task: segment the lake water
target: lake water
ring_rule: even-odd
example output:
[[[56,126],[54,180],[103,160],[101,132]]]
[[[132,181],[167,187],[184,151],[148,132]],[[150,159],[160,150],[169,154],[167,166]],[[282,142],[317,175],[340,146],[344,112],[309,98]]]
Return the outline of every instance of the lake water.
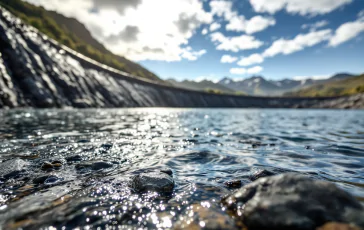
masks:
[[[196,109],[175,109],[151,108],[149,109],[127,109],[59,110],[20,110],[0,111],[0,162],[14,158],[22,159],[26,162],[25,171],[11,179],[0,179],[0,224],[5,229],[22,227],[28,229],[54,226],[58,228],[90,227],[115,228],[170,228],[187,214],[190,206],[196,204],[223,212],[219,204],[221,197],[234,190],[223,185],[226,181],[241,180],[243,184],[249,183],[249,176],[258,169],[267,169],[276,173],[290,171],[298,172],[319,179],[327,180],[335,183],[364,202],[364,111],[314,110]],[[173,194],[166,197],[154,193],[142,194],[133,193],[128,186],[130,178],[139,172],[166,167],[171,168],[176,185]],[[88,163],[97,162],[109,162],[113,167],[97,170],[87,167]],[[44,161],[57,162],[59,167],[44,170]],[[36,179],[46,175],[54,175],[41,183],[35,183]],[[71,156],[80,161],[71,162],[64,160]]]

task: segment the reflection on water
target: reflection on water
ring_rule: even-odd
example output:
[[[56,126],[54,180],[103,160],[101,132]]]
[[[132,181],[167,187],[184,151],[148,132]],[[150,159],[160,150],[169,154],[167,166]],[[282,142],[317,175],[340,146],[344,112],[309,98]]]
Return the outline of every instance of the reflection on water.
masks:
[[[236,179],[248,184],[250,173],[258,168],[267,168],[274,171],[295,171],[308,174],[314,177],[334,182],[360,199],[364,201],[364,111],[304,110],[282,110],[162,109],[140,109],[96,110],[24,110],[0,111],[0,161],[15,158],[23,159],[26,163],[26,170],[10,180],[0,179],[0,224],[9,228],[35,228],[52,226],[72,228],[80,226],[103,227],[121,226],[126,229],[144,227],[169,228],[182,219],[187,218],[196,205],[218,212],[224,213],[219,204],[220,198],[232,190],[224,186],[224,182]],[[155,193],[141,194],[132,193],[127,185],[131,177],[139,172],[164,167],[171,167],[176,184],[173,195],[161,196]],[[43,183],[42,177],[46,176],[48,183]],[[101,161],[107,164],[94,164]]]

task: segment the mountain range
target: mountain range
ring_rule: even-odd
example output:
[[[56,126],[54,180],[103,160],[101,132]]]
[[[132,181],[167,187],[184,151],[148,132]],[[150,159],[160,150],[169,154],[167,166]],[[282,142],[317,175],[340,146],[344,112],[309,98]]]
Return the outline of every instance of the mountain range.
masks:
[[[212,89],[220,91],[227,94],[237,94],[235,93],[243,94],[261,96],[281,96],[289,92],[297,91],[305,88],[311,86],[319,84],[328,83],[336,81],[353,77],[354,75],[347,73],[340,73],[326,79],[312,79],[296,80],[292,79],[276,80],[268,80],[261,76],[253,76],[249,78],[240,80],[236,80],[226,77],[217,82],[206,80],[200,81],[200,82],[183,80],[185,81],[177,81],[173,79],[166,80],[173,85],[184,88],[203,91],[203,90]]]

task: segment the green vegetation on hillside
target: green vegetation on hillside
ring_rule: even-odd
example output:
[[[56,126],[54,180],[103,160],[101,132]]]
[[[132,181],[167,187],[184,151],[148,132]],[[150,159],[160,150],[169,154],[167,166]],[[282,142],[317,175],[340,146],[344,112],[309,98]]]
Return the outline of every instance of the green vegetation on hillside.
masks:
[[[332,82],[315,85],[298,91],[292,92],[285,94],[285,96],[289,96],[310,97],[315,97],[338,96],[346,96],[360,93],[364,93],[364,74],[362,75]]]
[[[67,18],[55,12],[45,10],[43,7],[39,7],[20,0],[0,0],[0,5],[7,9],[13,14],[18,17],[24,22],[31,25],[51,38],[68,47],[88,57],[101,63],[114,68],[131,74],[137,76],[154,80],[161,81],[156,75],[141,66],[122,57],[114,54],[109,51],[101,44],[94,39],[85,27],[81,23],[74,19]],[[79,31],[83,31],[82,35]]]

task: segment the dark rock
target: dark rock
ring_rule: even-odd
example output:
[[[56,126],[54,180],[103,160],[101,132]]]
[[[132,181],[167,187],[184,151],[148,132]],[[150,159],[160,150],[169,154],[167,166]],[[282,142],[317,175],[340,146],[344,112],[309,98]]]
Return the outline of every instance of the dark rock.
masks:
[[[335,221],[345,223],[352,223],[364,228],[364,209],[356,199],[346,192],[336,187],[334,184],[324,181],[313,180],[305,176],[291,173],[262,178],[240,189],[233,194],[223,199],[222,202],[226,207],[236,215],[239,220],[243,221],[249,230],[260,229],[300,229],[305,230],[314,229],[328,222]]]
[[[101,148],[105,148],[103,149],[108,150],[112,148],[113,146],[113,144],[103,144],[102,143]]]
[[[53,169],[53,164],[49,162],[46,161],[45,163],[44,161],[41,167],[41,169],[46,171],[49,170]]]
[[[99,170],[106,169],[114,167],[114,165],[112,163],[108,162],[96,162],[92,164],[92,170]]]
[[[173,175],[173,171],[169,168],[163,168],[159,171],[165,173],[171,176]]]
[[[257,179],[269,176],[272,176],[276,174],[276,173],[273,172],[269,170],[265,169],[256,169],[252,171],[250,176],[249,177],[250,180],[253,181],[257,180]]]
[[[83,164],[79,164],[75,165],[76,170],[79,170],[88,169],[92,168],[92,164],[90,163],[81,163]]]
[[[240,188],[242,185],[242,181],[240,180],[229,180],[231,181],[227,181],[223,184],[227,187],[230,188]]]
[[[165,193],[169,193],[173,192],[174,185],[174,181],[172,177],[165,173],[159,172],[149,172],[145,173],[140,173],[140,174],[133,177],[131,183],[129,184],[132,189],[137,192],[156,191],[156,192]]]
[[[44,184],[48,185],[56,183],[61,180],[61,179],[54,175],[42,175],[44,176],[40,176],[34,179],[33,178],[33,183],[36,184]]]
[[[75,162],[82,161],[83,160],[81,156],[79,155],[75,155],[73,156],[67,157],[66,160],[68,162]]]
[[[6,179],[17,177],[22,174],[25,173],[25,168],[28,164],[27,162],[21,159],[17,158],[13,159],[0,163],[0,177],[2,177]]]

